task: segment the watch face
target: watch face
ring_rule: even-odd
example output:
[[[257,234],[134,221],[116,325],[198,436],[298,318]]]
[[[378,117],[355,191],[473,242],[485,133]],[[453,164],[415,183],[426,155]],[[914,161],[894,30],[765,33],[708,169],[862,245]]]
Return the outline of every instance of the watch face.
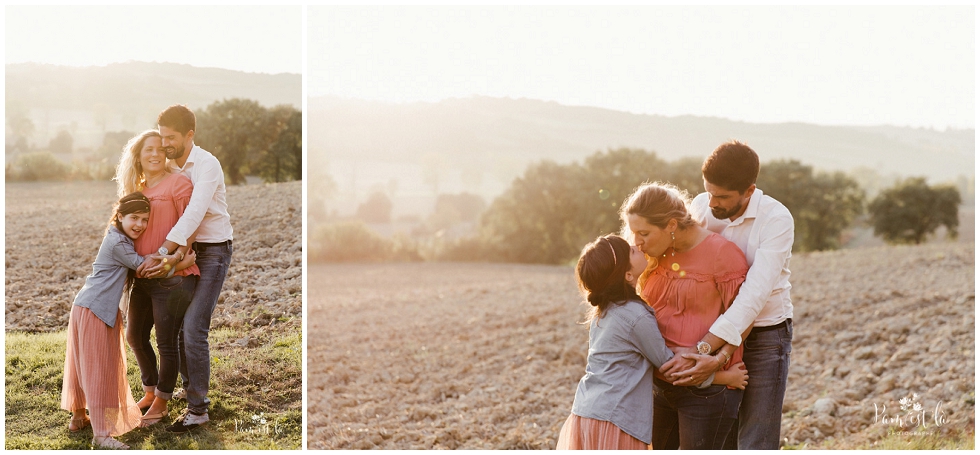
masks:
[[[710,350],[710,344],[707,343],[703,341],[700,341],[697,345],[697,349],[700,354],[708,354]]]

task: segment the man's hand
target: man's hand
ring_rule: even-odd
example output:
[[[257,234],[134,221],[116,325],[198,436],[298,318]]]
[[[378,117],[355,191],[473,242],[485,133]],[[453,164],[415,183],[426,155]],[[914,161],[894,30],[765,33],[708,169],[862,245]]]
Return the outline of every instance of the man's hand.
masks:
[[[689,354],[680,354],[675,356],[667,362],[663,364],[659,370],[668,381],[673,381],[673,376],[678,372],[687,370],[695,366],[696,362],[693,360],[685,358],[684,356]]]
[[[716,356],[684,353],[678,356],[689,361],[695,361],[693,366],[679,371],[675,371],[670,374],[664,373],[666,379],[676,386],[697,386],[703,383],[711,374],[720,369],[722,365]]]
[[[176,254],[168,255],[167,256],[153,255],[148,256],[144,263],[144,266],[142,271],[143,277],[152,279],[166,277],[172,267],[176,266]],[[150,261],[151,265],[145,265]]]
[[[162,256],[156,255],[148,255],[144,257],[144,261],[136,270],[136,276],[139,278],[150,278],[146,274],[148,269],[152,269],[157,266],[162,264],[161,262]]]
[[[671,349],[675,355],[672,359],[662,365],[659,370],[669,381],[671,374],[688,369],[694,366],[695,362],[692,360],[683,358],[681,354],[693,354],[698,352],[695,347],[683,347],[679,346]]]

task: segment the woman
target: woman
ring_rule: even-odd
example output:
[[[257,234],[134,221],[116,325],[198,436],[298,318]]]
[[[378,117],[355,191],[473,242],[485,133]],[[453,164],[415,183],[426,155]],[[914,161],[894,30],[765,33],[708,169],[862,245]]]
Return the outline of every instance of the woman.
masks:
[[[192,298],[200,274],[198,266],[194,265],[163,278],[153,279],[137,276],[131,292],[126,337],[139,365],[145,395],[138,403],[139,409],[147,409],[141,420],[141,426],[149,426],[162,420],[168,413],[167,403],[172,397],[179,371],[178,337],[184,314]],[[160,134],[154,130],[147,130],[130,140],[125,149],[117,169],[116,178],[120,194],[140,190],[150,201],[152,215],[146,230],[135,242],[136,252],[143,256],[155,254],[187,206],[192,192],[192,185],[187,176],[169,172]],[[174,253],[163,258],[173,265],[190,253],[186,247],[181,247]],[[156,331],[157,349],[160,357],[159,366],[150,341],[150,332],[154,327]]]
[[[743,253],[735,244],[704,228],[692,218],[687,209],[688,201],[686,195],[670,184],[653,183],[639,186],[620,209],[625,231],[632,234],[635,245],[647,255],[649,263],[639,281],[640,295],[654,309],[660,330],[668,348],[678,354],[695,345],[712,324],[731,304],[745,278],[748,268]],[[736,418],[743,390],[719,385],[696,387],[673,386],[658,370],[655,376],[653,439],[652,449],[721,449]],[[737,349],[725,362],[725,371],[741,361],[741,350]]]

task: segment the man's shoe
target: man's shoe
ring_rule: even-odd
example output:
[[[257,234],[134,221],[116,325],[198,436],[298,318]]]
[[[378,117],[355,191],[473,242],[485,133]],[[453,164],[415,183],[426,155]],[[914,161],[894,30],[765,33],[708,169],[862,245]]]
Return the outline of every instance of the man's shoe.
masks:
[[[186,399],[186,389],[182,388],[179,389],[173,393],[172,398],[175,399]]]
[[[173,433],[185,433],[205,424],[209,421],[209,417],[207,413],[200,415],[193,414],[188,411],[170,426],[166,427],[166,431]]]

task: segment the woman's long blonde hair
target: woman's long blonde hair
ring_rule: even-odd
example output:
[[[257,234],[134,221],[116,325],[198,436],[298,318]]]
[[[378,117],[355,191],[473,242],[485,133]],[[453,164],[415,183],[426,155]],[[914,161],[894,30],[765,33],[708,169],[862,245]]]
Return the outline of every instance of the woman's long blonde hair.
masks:
[[[140,163],[139,156],[146,139],[152,137],[161,137],[158,131],[150,129],[142,132],[130,139],[124,147],[115,175],[113,179],[117,182],[117,196],[122,197],[128,194],[145,189],[145,177]]]

